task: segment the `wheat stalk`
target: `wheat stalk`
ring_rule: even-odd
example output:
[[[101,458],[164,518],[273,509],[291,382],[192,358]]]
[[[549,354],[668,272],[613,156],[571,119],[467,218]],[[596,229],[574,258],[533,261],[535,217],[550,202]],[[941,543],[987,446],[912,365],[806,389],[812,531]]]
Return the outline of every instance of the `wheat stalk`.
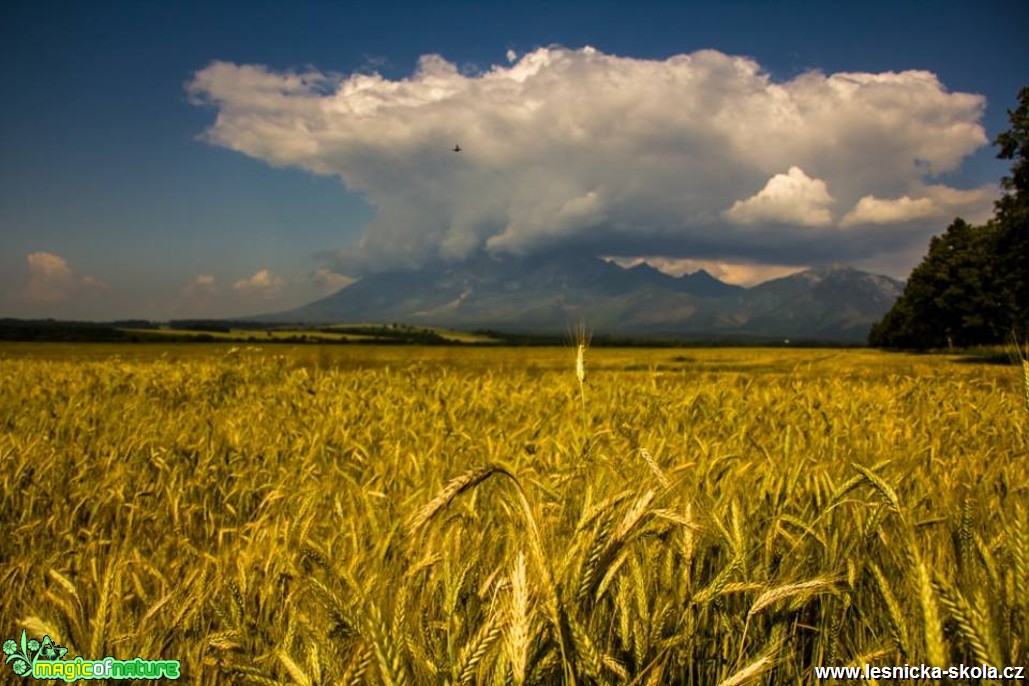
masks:
[[[1023,358],[1021,362],[1022,370],[1023,392],[1026,411],[1029,411],[1029,359]]]
[[[119,568],[118,555],[112,551],[99,591],[99,598],[93,619],[92,634],[90,644],[90,655],[100,656],[105,655],[104,648],[107,643],[113,603]]]
[[[586,382],[586,364],[585,362],[586,346],[585,342],[578,342],[576,348],[576,363],[575,368],[576,372],[576,376],[581,386]]]
[[[883,478],[870,469],[856,463],[851,464],[879,493],[882,498],[895,513],[903,517],[903,513],[897,493]]]
[[[456,674],[458,683],[465,685],[476,683],[476,673],[487,652],[502,634],[504,627],[491,616],[479,629],[469,642],[462,648],[454,670]]]
[[[928,567],[912,540],[912,553],[915,563],[915,571],[919,598],[923,612],[925,649],[929,664],[937,666],[943,666],[947,664],[948,651],[947,651],[937,602]]]
[[[955,588],[950,588],[938,578],[935,587],[941,604],[958,627],[960,633],[971,648],[976,659],[982,663],[999,664],[991,655],[987,647],[987,643],[973,625],[973,613],[968,603],[959,590]]]
[[[832,591],[835,587],[835,581],[828,579],[817,578],[806,581],[789,584],[766,590],[754,602],[748,613],[748,619],[770,606],[782,600],[800,595],[805,596]]]
[[[275,654],[286,669],[292,678],[301,686],[312,686],[312,679],[288,654],[284,649],[278,649]]]
[[[580,324],[575,333],[576,354],[575,369],[576,378],[579,385],[583,427],[584,433],[588,428],[586,411],[585,390],[585,383],[587,378],[586,361],[586,354],[590,341],[590,337],[584,324]]]
[[[774,650],[768,652],[733,674],[719,683],[718,686],[740,686],[751,682],[762,676],[766,672],[775,664]]]
[[[451,480],[440,492],[436,497],[414,513],[407,523],[407,530],[409,535],[415,535],[442,510],[448,507],[451,502],[460,494],[476,486],[495,474],[500,473],[510,474],[504,469],[496,465],[490,464],[480,468],[469,471]]]
[[[670,483],[667,477],[661,469],[656,460],[646,448],[641,448],[640,453],[648,467],[657,479],[663,489],[668,490],[670,486]]]
[[[524,684],[526,677],[526,664],[528,655],[530,626],[529,605],[529,594],[525,558],[524,553],[519,553],[511,578],[511,586],[510,615],[506,645],[508,658],[511,663],[514,682],[517,686]]]
[[[899,653],[903,656],[910,656],[909,645],[909,637],[906,624],[904,620],[904,613],[898,602],[886,577],[878,565],[870,562],[869,568],[875,579],[886,606],[890,632]]]

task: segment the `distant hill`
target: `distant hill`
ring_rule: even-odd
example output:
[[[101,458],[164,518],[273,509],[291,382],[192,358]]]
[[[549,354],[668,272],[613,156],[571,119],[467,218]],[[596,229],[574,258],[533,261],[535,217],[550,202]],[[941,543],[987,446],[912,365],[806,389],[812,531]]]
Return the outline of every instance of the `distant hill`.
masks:
[[[370,275],[329,296],[293,310],[258,317],[263,322],[315,324],[346,322],[401,323],[418,326],[441,326],[455,329],[550,334],[567,332],[571,323],[584,322],[596,334],[637,337],[766,337],[865,343],[869,329],[892,305],[904,288],[901,281],[843,266],[816,268],[748,288],[727,284],[704,272],[672,277],[644,263],[628,269],[591,256],[550,255],[521,258],[483,256],[454,264]]]

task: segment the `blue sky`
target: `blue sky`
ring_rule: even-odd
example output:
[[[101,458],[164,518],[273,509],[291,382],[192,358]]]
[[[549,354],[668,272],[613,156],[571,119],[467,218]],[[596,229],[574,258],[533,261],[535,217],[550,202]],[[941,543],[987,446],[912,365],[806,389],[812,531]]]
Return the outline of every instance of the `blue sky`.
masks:
[[[982,214],[1005,167],[988,143],[1005,127],[1019,87],[1029,84],[1029,10],[1019,2],[779,3],[763,2],[573,3],[7,2],[0,12],[0,69],[6,95],[0,123],[0,316],[107,319],[247,315],[303,304],[369,271],[462,257],[480,250],[526,252],[571,248],[630,259],[648,258],[673,272],[705,267],[724,278],[745,283],[826,261],[842,261],[903,277],[953,216]],[[319,114],[361,74],[381,76],[371,88],[382,115]],[[796,140],[779,145],[762,112],[788,83],[786,99],[801,110]],[[936,78],[901,77],[843,107],[836,74],[916,73]],[[923,177],[889,166],[893,150],[927,150]],[[290,74],[307,74],[302,89],[253,104],[267,84],[287,84]],[[503,146],[508,129],[513,142],[530,133],[545,146],[535,159]],[[429,153],[455,137],[467,148],[459,163]],[[529,120],[501,102],[536,101],[547,118]],[[882,114],[882,122],[851,141],[868,118],[846,120],[846,111]],[[670,178],[719,201],[709,207],[676,190]],[[686,120],[675,113],[716,100],[728,104]],[[762,151],[714,149],[723,134],[725,147],[752,140]],[[390,100],[405,83],[418,104]],[[684,64],[671,58],[711,49]],[[490,72],[508,84],[494,89]]]

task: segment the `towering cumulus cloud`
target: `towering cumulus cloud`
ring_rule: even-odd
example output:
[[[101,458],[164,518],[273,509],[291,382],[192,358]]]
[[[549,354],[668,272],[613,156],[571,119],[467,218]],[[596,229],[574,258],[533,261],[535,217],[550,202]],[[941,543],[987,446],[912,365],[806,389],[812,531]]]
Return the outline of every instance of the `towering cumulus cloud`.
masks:
[[[339,252],[340,266],[351,274],[466,256],[479,251],[523,253],[558,247],[612,255],[661,255],[699,259],[793,261],[870,257],[919,245],[956,213],[974,221],[989,212],[995,188],[957,189],[938,184],[938,175],[957,169],[964,158],[988,142],[980,122],[985,103],[981,96],[949,92],[931,72],[806,74],[778,83],[754,61],[708,50],[657,61],[614,56],[586,49],[542,48],[471,76],[436,54],[424,56],[409,78],[394,80],[366,73],[276,72],[260,66],[215,62],[198,72],[186,86],[193,102],[218,110],[205,140],[267,162],[338,177],[348,189],[363,194],[376,211],[361,240]]]

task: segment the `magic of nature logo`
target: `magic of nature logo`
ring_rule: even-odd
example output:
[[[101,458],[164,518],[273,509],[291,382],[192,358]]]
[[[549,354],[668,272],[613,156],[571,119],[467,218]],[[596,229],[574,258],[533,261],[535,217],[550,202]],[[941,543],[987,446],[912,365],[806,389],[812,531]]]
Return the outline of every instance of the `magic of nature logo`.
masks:
[[[128,660],[119,660],[109,656],[98,660],[85,659],[80,656],[66,660],[67,648],[56,644],[48,634],[42,640],[28,639],[27,632],[23,630],[19,642],[13,639],[3,641],[3,651],[6,656],[5,664],[9,665],[13,672],[20,677],[44,680],[62,680],[66,682],[82,680],[135,679],[179,679],[180,665],[179,660],[146,660],[138,657]]]

